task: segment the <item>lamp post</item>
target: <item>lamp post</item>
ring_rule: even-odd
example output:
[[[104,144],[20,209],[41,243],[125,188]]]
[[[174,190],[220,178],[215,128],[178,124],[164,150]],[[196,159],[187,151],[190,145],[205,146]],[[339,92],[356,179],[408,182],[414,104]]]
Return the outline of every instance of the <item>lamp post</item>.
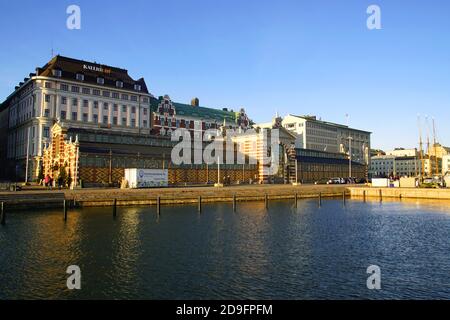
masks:
[[[349,138],[349,178],[351,178],[352,174],[352,142],[353,138],[349,135],[348,140]]]

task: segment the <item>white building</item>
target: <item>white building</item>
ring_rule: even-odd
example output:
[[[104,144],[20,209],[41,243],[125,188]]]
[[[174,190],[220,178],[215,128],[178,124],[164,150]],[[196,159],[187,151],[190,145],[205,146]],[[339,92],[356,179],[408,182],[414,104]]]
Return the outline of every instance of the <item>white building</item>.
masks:
[[[391,151],[387,151],[386,154],[387,155],[391,155],[399,157],[415,157],[419,158],[419,153],[417,149],[416,148],[406,149],[402,148],[398,148]]]
[[[6,152],[7,161],[17,177],[21,178],[25,177],[26,160],[28,157],[28,179],[37,178],[40,159],[45,144],[49,143],[50,135],[50,129],[56,121],[64,122],[66,126],[79,128],[142,134],[149,134],[151,126],[150,94],[147,89],[144,79],[133,80],[128,74],[127,70],[55,55],[44,67],[38,69],[16,87],[14,91],[1,106],[0,112],[6,112],[8,117],[2,117],[2,127],[7,127],[7,138],[3,137],[7,145]]]
[[[352,128],[347,126],[319,120],[314,116],[299,116],[289,114],[283,118],[282,123],[283,127],[295,134],[296,138],[296,148],[309,149],[309,150],[324,151],[332,153],[344,153],[349,154],[351,148],[351,157],[353,161],[368,165],[370,160],[369,151],[370,153],[370,132]],[[255,125],[262,127],[268,124]]]
[[[442,158],[442,174],[445,175],[450,175],[450,155],[444,155]]]
[[[420,174],[421,168],[420,161],[421,160],[414,156],[403,156],[389,155],[385,155],[375,156],[371,158],[371,163],[369,172],[372,177],[387,177],[391,176],[410,177],[414,177]]]

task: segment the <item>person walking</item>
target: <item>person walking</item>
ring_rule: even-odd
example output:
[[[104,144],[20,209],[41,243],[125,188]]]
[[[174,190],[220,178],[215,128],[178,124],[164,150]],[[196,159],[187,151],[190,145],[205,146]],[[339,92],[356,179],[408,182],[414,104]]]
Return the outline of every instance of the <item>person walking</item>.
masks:
[[[47,189],[49,186],[50,180],[50,176],[47,174],[44,179],[44,184]]]

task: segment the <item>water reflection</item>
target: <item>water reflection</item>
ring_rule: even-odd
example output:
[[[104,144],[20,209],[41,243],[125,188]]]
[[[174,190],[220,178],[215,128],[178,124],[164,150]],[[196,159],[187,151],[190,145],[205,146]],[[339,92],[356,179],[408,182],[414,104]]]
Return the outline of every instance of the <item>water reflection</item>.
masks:
[[[202,213],[198,213],[197,206],[163,206],[159,220],[154,207],[119,208],[115,220],[110,208],[89,208],[69,211],[68,221],[64,223],[61,211],[10,213],[6,226],[0,229],[0,267],[3,271],[0,286],[0,299],[22,298],[101,299],[223,299],[252,299],[367,298],[374,299],[397,298],[450,298],[450,287],[448,278],[450,243],[448,232],[450,225],[449,202],[405,200],[401,202],[352,200],[343,205],[341,200],[324,200],[320,209],[316,199],[299,201],[296,209],[291,201],[271,201],[267,211],[263,202],[238,203],[238,212],[233,212],[231,204],[204,204]],[[382,290],[375,292],[366,289],[366,268],[371,264],[378,264],[382,270]],[[69,291],[66,287],[66,267],[73,264],[79,265],[82,271],[82,291]]]

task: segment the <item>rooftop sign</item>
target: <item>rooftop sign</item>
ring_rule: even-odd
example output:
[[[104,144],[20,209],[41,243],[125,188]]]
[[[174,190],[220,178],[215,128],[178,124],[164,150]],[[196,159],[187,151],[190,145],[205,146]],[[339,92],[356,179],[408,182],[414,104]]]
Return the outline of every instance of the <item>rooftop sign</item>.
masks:
[[[104,73],[109,74],[111,73],[111,69],[105,68],[98,66],[84,64],[83,67],[84,70],[88,70],[96,72]]]

